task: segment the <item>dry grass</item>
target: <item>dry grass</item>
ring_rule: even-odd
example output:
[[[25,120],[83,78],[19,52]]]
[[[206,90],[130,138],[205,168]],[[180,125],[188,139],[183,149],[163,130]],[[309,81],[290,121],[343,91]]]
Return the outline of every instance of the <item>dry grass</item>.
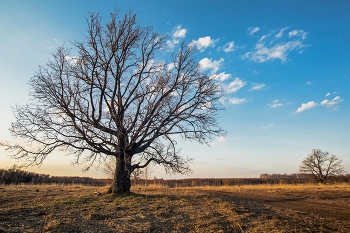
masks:
[[[186,189],[174,189],[155,187],[148,187],[145,191],[134,187],[132,195],[113,195],[105,193],[107,187],[73,186],[41,185],[37,186],[31,185],[20,185],[18,186],[0,186],[0,232],[348,232],[349,228],[340,220],[307,215],[290,210],[286,210],[282,213],[256,205],[252,202],[237,201],[226,199],[219,195],[210,194],[196,188]],[[231,192],[242,189],[251,190],[263,190],[265,187],[241,186],[239,187],[225,187],[215,188]],[[269,192],[283,188],[276,186],[264,189]],[[204,187],[203,188],[211,191],[214,187]],[[296,190],[286,186],[285,190]],[[305,187],[299,190],[306,190],[310,188]]]

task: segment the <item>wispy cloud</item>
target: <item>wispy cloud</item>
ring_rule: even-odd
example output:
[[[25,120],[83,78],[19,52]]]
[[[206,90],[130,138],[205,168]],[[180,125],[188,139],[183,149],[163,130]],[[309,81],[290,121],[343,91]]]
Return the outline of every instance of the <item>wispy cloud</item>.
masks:
[[[285,27],[278,31],[277,33],[275,32],[269,33],[271,34],[264,35],[259,39],[255,46],[254,50],[250,51],[246,53],[241,57],[244,59],[248,59],[252,61],[261,63],[277,59],[281,60],[282,62],[286,62],[291,51],[297,51],[302,54],[304,48],[309,45],[304,44],[304,39],[306,39],[306,33],[302,30],[295,30],[288,33],[289,37],[287,39],[284,35],[284,32],[289,28]]]
[[[234,41],[232,41],[228,42],[223,48],[223,51],[227,53],[232,52],[236,49],[235,48]]]
[[[235,105],[247,102],[247,99],[245,98],[240,98],[232,97],[234,98],[229,98],[229,103]]]
[[[340,97],[338,96],[335,97],[331,100],[326,99],[321,102],[320,104],[323,106],[325,106],[332,109],[333,111],[338,110],[338,104],[342,101]]]
[[[253,83],[251,89],[249,90],[255,91],[256,90],[260,90],[264,88],[265,86],[266,88],[266,84],[262,83]]]
[[[267,47],[266,45],[261,43],[257,44],[254,51],[247,52],[243,57],[253,61],[261,63],[266,62],[272,60],[279,59],[284,62],[287,61],[288,56],[291,51],[295,50],[299,50],[305,47],[305,45],[300,41],[289,41],[291,42],[287,42],[276,45],[271,47]]]
[[[307,32],[306,32],[303,30],[294,30],[290,32],[289,33],[289,37],[299,37],[304,40],[305,39],[307,38]]]
[[[332,94],[328,92],[325,96],[326,97],[330,96]]]
[[[311,109],[317,106],[317,103],[313,101],[309,101],[311,102],[304,103],[301,105],[302,106],[298,108],[295,113],[299,113],[309,109]]]
[[[238,77],[235,78],[235,79],[226,86],[226,91],[229,93],[234,93],[236,92],[244,86],[246,85],[246,82]]]
[[[207,58],[202,58],[204,59],[200,60],[199,64],[202,70],[211,70],[211,73],[214,74],[220,69],[224,61],[223,57],[222,59],[221,57],[220,60],[214,60]]]
[[[265,126],[263,126],[259,127],[260,130],[266,130],[273,127],[275,125],[273,124]]]
[[[61,43],[57,38],[52,38],[54,39],[45,42],[45,49],[52,49],[57,48],[58,44],[62,44]]]
[[[286,28],[282,28],[275,36],[275,38],[279,39],[280,38],[283,36],[284,31],[288,29],[288,27],[284,27]]]
[[[196,46],[198,50],[202,52],[203,51],[210,46],[214,46],[215,44],[215,40],[211,39],[211,37],[209,36],[205,36],[207,37],[202,37],[197,40],[193,40],[190,44],[190,45],[195,46]]]
[[[178,26],[177,26],[173,33],[173,38],[177,39],[181,39],[185,37],[187,32],[187,29],[181,27],[181,25],[180,25]]]
[[[173,29],[171,40],[168,40],[167,43],[167,49],[169,50],[173,50],[173,49],[180,41],[182,39],[186,36],[187,30],[186,28],[182,28],[182,27],[183,26],[179,25]]]
[[[311,85],[314,84],[310,81],[307,81],[306,84],[307,85]]]
[[[255,33],[259,31],[261,29],[258,27],[250,27],[250,29],[249,27],[247,31],[249,36],[250,34],[251,36]]]
[[[276,99],[271,101],[273,102],[269,104],[268,103],[269,108],[277,108],[283,106],[284,104],[279,101],[281,100]]]

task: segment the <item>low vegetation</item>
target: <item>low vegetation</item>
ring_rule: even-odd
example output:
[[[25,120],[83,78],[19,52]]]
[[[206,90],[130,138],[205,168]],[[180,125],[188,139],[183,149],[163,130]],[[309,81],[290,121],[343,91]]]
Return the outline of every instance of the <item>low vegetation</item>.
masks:
[[[350,199],[349,195],[350,189],[349,184],[339,185],[247,185],[238,186],[172,188],[157,186],[133,186],[131,195],[115,195],[106,193],[107,187],[103,187],[76,185],[0,185],[0,232],[350,232]],[[328,212],[334,212],[334,215],[324,213],[316,208],[299,209],[295,206],[313,206],[329,207]]]

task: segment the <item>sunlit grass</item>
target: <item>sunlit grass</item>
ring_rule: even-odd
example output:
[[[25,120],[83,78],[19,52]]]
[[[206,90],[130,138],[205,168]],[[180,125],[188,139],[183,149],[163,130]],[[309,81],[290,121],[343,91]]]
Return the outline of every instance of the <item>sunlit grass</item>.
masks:
[[[265,190],[263,191],[271,190],[269,191],[278,190],[297,190],[299,191],[304,190],[308,191],[319,190],[346,190],[350,191],[350,184],[344,183],[340,184],[332,184],[328,185],[318,184],[268,184],[248,185],[226,186],[200,186],[190,187],[190,189],[212,190],[231,191],[252,190]],[[186,188],[182,188],[185,189],[189,189],[187,186]]]
[[[213,186],[181,188],[171,188],[150,183],[147,187],[143,185],[132,187],[132,193],[128,195],[115,195],[107,193],[108,187],[98,187],[79,185],[0,185],[0,232],[125,232],[350,232],[346,222],[331,218],[320,217],[316,215],[299,213],[290,209],[274,210],[275,202],[268,203],[267,210],[264,205],[254,204],[249,200],[245,202],[238,201],[234,198],[228,199],[216,194],[215,191],[223,191],[227,195],[238,193],[237,197],[242,197],[246,194],[263,193],[262,197],[279,198],[284,198],[286,194],[291,194],[287,197],[304,196],[309,200],[330,204],[339,203],[347,208],[349,199],[350,184],[326,185],[308,184],[292,185],[283,184],[269,185]]]

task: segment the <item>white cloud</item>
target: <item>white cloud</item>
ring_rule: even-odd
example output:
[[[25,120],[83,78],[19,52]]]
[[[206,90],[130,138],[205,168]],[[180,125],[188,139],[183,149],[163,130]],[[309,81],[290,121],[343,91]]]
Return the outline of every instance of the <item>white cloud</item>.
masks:
[[[317,105],[318,104],[313,101],[309,101],[311,102],[304,103],[300,106],[302,107],[299,107],[295,113],[299,113],[309,109],[313,108],[317,106]]]
[[[212,46],[214,46],[215,42],[215,40],[212,40],[210,36],[205,36],[207,37],[202,37],[197,40],[193,40],[190,44],[190,45],[195,46],[196,46],[199,51],[204,51],[207,47]]]
[[[177,39],[181,39],[185,37],[187,32],[187,29],[181,27],[181,25],[179,25],[179,27],[178,25],[173,33],[173,38]]]
[[[236,92],[244,86],[246,85],[246,82],[243,80],[237,77],[233,80],[235,81],[230,82],[226,87],[226,91],[229,93],[233,93]]]
[[[261,63],[277,59],[282,60],[280,61],[285,62],[288,60],[288,56],[290,52],[295,51],[302,53],[304,48],[309,45],[304,44],[303,40],[306,39],[306,32],[302,30],[295,30],[289,33],[289,37],[284,36],[284,31],[288,29],[286,26],[277,32],[275,31],[269,34],[262,36],[257,42],[255,46],[254,50],[248,52],[243,55],[242,58],[252,60],[252,61]]]
[[[312,82],[308,81],[307,80],[306,85],[312,85]]]
[[[252,35],[251,36],[255,33],[259,31],[261,29],[258,27],[252,27],[248,28],[247,32],[248,30],[248,35]]]
[[[252,86],[251,90],[259,90],[263,89],[266,85],[267,84],[261,83],[253,83]]]
[[[175,45],[179,44],[180,40],[184,38],[186,36],[187,30],[187,29],[181,27],[183,26],[179,25],[173,29],[172,38],[172,39],[167,41],[167,46],[168,50],[172,50],[175,46]]]
[[[225,45],[223,49],[224,52],[228,53],[229,52],[233,52],[235,50],[234,41],[231,41]]]
[[[169,63],[167,66],[167,70],[173,70],[171,69],[175,68],[175,64],[173,63]]]
[[[210,78],[215,79],[220,81],[224,81],[231,78],[231,74],[228,74],[224,72],[220,72],[222,73],[212,75]]]
[[[204,59],[200,60],[199,64],[202,70],[212,70],[212,74],[215,74],[221,67],[224,60],[223,58],[220,58],[220,60],[214,60],[206,58],[202,58]]]
[[[304,40],[305,39],[307,38],[307,32],[306,32],[303,30],[294,30],[290,32],[289,33],[289,37],[295,37],[293,36],[298,37],[299,37]]]
[[[258,129],[265,130],[271,128],[275,125],[272,124],[271,125],[265,126],[258,127],[260,128]]]
[[[248,101],[244,98],[239,98],[233,97],[235,98],[229,98],[229,102],[234,105],[244,103]]]
[[[247,52],[243,57],[243,58],[247,58],[252,61],[261,63],[266,62],[270,60],[279,59],[284,62],[287,61],[288,55],[288,53],[294,50],[299,50],[305,47],[305,45],[300,41],[289,41],[291,42],[287,42],[276,45],[272,47],[266,47],[265,44],[261,43],[256,44],[255,50],[253,51]]]
[[[327,97],[331,95],[329,92],[325,95]]]
[[[331,100],[326,99],[321,102],[320,104],[323,106],[325,106],[329,108],[332,108],[332,110],[337,110],[338,108],[338,104],[342,101],[340,97],[341,96],[337,96],[335,97]]]
[[[268,104],[269,108],[277,108],[282,106],[285,104],[283,104],[277,99],[274,100],[273,99],[271,104]]]
[[[337,96],[332,100],[335,101],[340,101],[341,98],[338,96]]]

